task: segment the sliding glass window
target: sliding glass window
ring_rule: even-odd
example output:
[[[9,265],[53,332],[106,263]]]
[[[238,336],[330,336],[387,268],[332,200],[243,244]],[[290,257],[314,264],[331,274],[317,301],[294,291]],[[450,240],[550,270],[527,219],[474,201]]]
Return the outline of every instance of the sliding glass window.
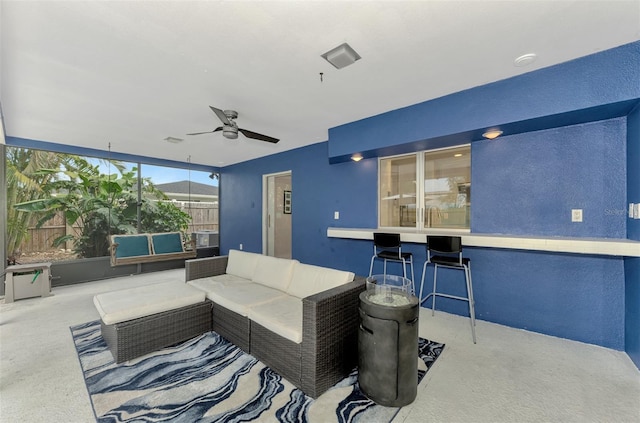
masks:
[[[459,147],[419,152],[414,154],[383,158],[379,162],[379,227],[384,228],[389,227],[425,229],[430,228],[455,229],[470,229],[470,191],[471,183],[470,160],[470,145]]]

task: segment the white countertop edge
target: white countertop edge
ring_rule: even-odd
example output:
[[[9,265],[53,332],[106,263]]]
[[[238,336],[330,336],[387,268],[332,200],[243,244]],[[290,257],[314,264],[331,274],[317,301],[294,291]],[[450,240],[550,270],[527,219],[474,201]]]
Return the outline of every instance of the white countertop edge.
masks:
[[[640,257],[640,241],[636,241],[624,239],[551,237],[552,238],[505,235],[483,234],[476,234],[465,231],[445,231],[437,232],[429,232],[434,235],[446,235],[461,236],[463,245],[468,246],[526,250],[616,256]],[[427,234],[423,232],[396,230],[388,230],[348,228],[338,228],[328,227],[326,236],[333,238],[372,240],[374,232],[393,232],[401,234],[401,241],[415,243],[425,243]]]

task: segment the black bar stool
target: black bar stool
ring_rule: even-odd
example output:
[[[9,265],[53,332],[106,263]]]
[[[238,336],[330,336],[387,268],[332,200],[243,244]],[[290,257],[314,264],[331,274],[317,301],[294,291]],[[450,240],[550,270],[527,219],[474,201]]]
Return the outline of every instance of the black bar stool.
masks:
[[[409,262],[411,270],[411,286],[412,294],[415,294],[413,256],[411,252],[402,252],[400,237],[400,234],[396,233],[374,233],[373,236],[374,244],[373,249],[374,253],[371,260],[369,276],[372,275],[374,263],[375,259],[380,259],[384,261],[384,267],[383,274],[386,275],[386,271],[387,261],[397,262],[402,263],[403,271],[403,276],[407,278],[406,266]]]
[[[462,248],[461,237],[443,236],[427,236],[427,259],[423,267],[423,272],[421,281],[420,298],[420,305],[432,296],[432,315],[434,315],[435,305],[435,297],[438,296],[460,300],[467,301],[469,306],[472,334],[474,344],[476,343],[475,324],[475,308],[470,267],[470,259],[462,256]],[[438,267],[450,268],[464,271],[465,275],[467,293],[467,297],[456,296],[437,292],[437,273]],[[426,271],[429,264],[434,264],[434,274],[433,291],[423,298],[423,293]]]

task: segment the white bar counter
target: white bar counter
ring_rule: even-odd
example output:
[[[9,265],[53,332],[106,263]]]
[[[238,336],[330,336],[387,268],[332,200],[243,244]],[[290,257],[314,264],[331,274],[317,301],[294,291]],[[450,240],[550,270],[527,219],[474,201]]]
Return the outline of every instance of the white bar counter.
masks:
[[[402,242],[417,243],[426,243],[426,235],[436,235],[460,236],[464,246],[555,252],[582,254],[632,257],[640,257],[640,242],[626,239],[599,238],[540,237],[474,233],[456,230],[439,231],[435,230],[427,232],[408,229],[397,229],[341,228],[328,227],[327,232],[327,237],[335,238],[373,240],[373,232],[385,232],[400,233]]]

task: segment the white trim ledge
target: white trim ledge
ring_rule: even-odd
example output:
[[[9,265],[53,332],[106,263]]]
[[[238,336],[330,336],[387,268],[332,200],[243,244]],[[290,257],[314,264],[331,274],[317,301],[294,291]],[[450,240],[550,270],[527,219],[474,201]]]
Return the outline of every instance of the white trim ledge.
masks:
[[[592,238],[540,237],[488,234],[477,234],[466,231],[455,231],[437,232],[429,232],[430,235],[440,235],[461,236],[463,245],[467,246],[554,252],[614,256],[640,257],[640,242],[626,239]],[[338,228],[328,227],[327,232],[327,237],[334,238],[372,240],[374,232],[392,232],[401,234],[401,241],[412,243],[426,243],[427,232],[420,232],[413,230],[399,230],[389,231],[373,229],[345,228]]]

